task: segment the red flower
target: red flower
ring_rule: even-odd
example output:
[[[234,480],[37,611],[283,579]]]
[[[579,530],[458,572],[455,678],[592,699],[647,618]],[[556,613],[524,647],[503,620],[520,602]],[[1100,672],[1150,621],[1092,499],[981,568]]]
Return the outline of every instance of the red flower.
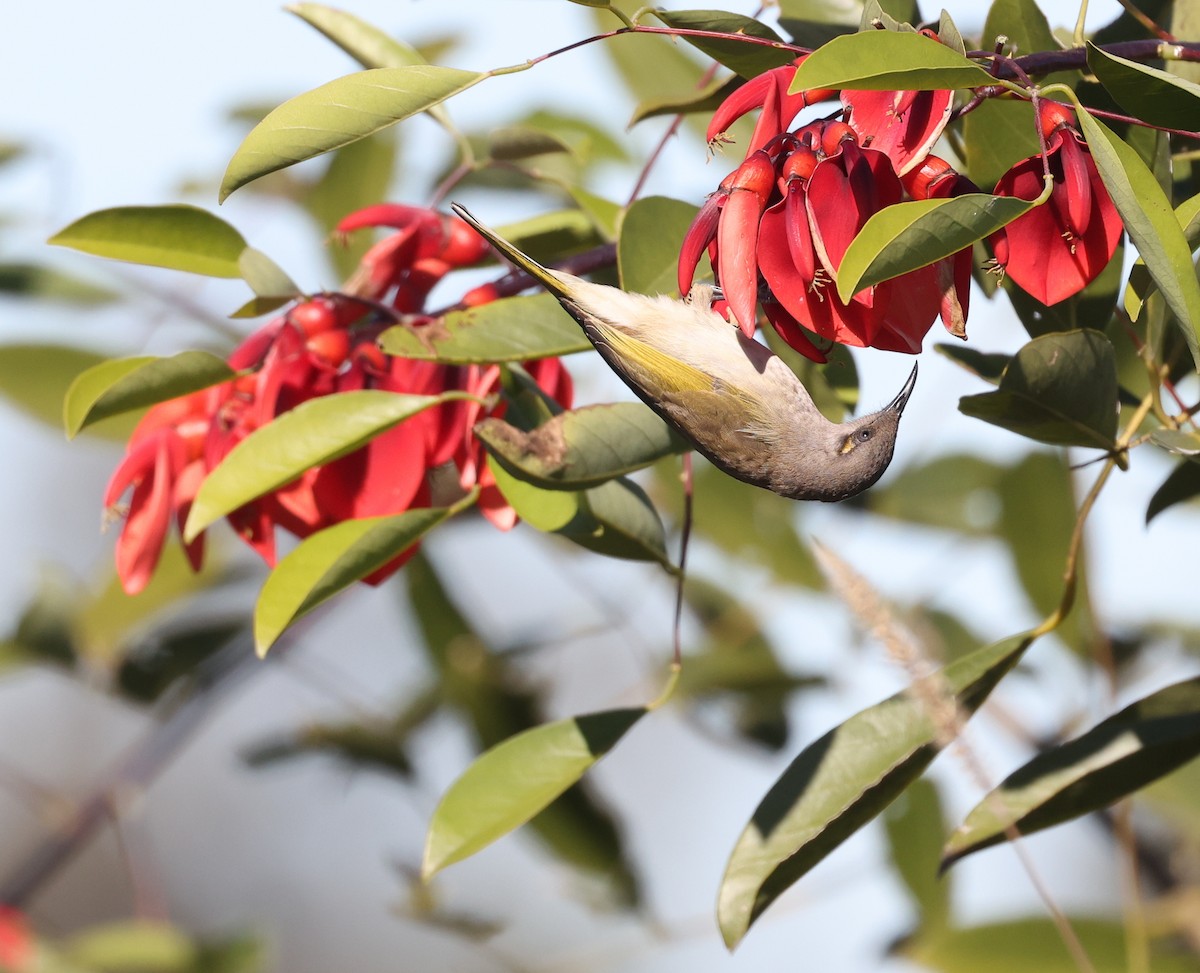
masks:
[[[0,970],[16,973],[31,966],[34,955],[34,942],[26,919],[23,913],[11,907],[0,905]]]
[[[380,205],[349,216],[339,226],[340,232],[380,224],[399,228],[369,251],[355,275],[359,296],[328,295],[301,302],[251,335],[229,356],[230,365],[244,373],[231,382],[153,407],[138,426],[104,496],[109,509],[132,487],[127,516],[116,550],[117,570],[127,593],[140,592],[155,571],[173,517],[181,529],[204,477],[242,440],[280,415],[315,397],[366,388],[431,396],[458,389],[496,402],[489,414],[502,415],[506,403],[497,396],[499,368],[463,367],[385,356],[375,341],[387,325],[359,295],[377,301],[387,298],[415,329],[435,322],[421,313],[428,291],[451,269],[477,262],[488,253],[488,244],[460,219],[408,206]],[[508,530],[517,519],[495,486],[472,428],[486,408],[466,400],[446,403],[412,417],[348,455],[305,472],[297,480],[234,511],[228,519],[239,535],[271,566],[276,561],[275,530],[280,527],[301,538],[346,519],[395,514],[432,503],[431,473],[449,465],[463,491],[480,486],[479,509],[496,525]],[[572,396],[570,377],[556,358],[526,364],[530,375],[550,397],[569,409]],[[415,550],[415,545],[365,580],[376,584],[399,568]],[[203,551],[203,535],[186,547],[194,569],[199,567]],[[485,303],[496,296],[495,289],[475,288],[472,303]]]
[[[1068,108],[1049,102],[1039,102],[1039,118],[1047,143],[1047,160],[1054,185],[1048,203],[1034,208],[991,237],[997,266],[1025,291],[1044,304],[1053,305],[1077,293],[1098,276],[1111,259],[1122,236],[1122,221],[1098,174],[1094,160],[1079,133],[1073,128],[1074,116]],[[1020,161],[1001,177],[994,192],[998,195],[1032,199],[1039,196],[1043,188],[1043,165],[1041,155]]]
[[[736,118],[757,107],[761,112],[744,161],[703,205],[684,240],[677,269],[680,293],[688,293],[701,257],[707,250],[722,296],[714,306],[727,310],[747,336],[755,332],[757,304],[784,341],[811,359],[826,360],[812,335],[834,342],[915,353],[933,320],[940,315],[951,333],[964,336],[971,251],[872,287],[843,303],[831,285],[849,244],[873,214],[906,198],[900,176],[920,172],[949,117],[953,92],[842,92],[846,122],[816,122],[788,131],[800,108],[834,94],[827,90],[787,94],[801,59],[749,80],[719,107],[708,130],[710,142],[717,141]],[[915,198],[966,192],[969,182],[927,177],[913,180]]]

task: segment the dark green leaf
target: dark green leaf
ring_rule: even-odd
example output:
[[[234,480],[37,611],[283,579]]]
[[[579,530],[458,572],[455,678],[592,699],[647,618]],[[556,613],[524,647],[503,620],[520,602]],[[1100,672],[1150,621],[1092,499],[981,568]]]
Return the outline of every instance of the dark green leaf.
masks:
[[[280,561],[264,582],[254,612],[255,651],[261,658],[292,623],[325,601],[388,564],[451,514],[450,508],[412,509],[395,515],[347,520],[312,534]]]
[[[793,92],[817,88],[872,90],[934,90],[972,87],[992,83],[992,76],[977,64],[935,40],[915,33],[872,30],[838,37],[813,52],[799,68],[789,90]]]
[[[1182,462],[1176,467],[1151,498],[1144,520],[1148,524],[1159,514],[1170,507],[1189,500],[1200,494],[1200,463]]]
[[[488,153],[491,159],[502,161],[516,161],[540,155],[557,153],[570,154],[571,150],[562,140],[548,132],[529,127],[519,126],[512,126],[491,131],[488,138]]]
[[[226,222],[207,211],[188,205],[119,207],[98,211],[80,218],[51,237],[48,242],[104,257],[223,278],[241,277],[239,259],[247,245],[240,233]]]
[[[669,570],[674,570],[666,549],[665,532],[659,515],[641,487],[626,478],[618,478],[588,490],[584,495],[586,509],[557,531],[586,549],[615,558],[656,562]]]
[[[885,812],[884,817],[892,861],[919,910],[919,926],[922,936],[948,928],[950,922],[950,882],[938,874],[938,863],[944,839],[942,808],[936,786],[923,778],[914,782]]]
[[[402,357],[456,364],[515,362],[581,352],[592,347],[577,323],[563,310],[556,299],[547,293],[505,298],[476,307],[448,313],[431,324],[412,327],[399,324],[383,332],[378,342],[385,352]]]
[[[501,465],[514,476],[546,489],[579,489],[594,486],[651,464],[664,456],[685,451],[692,448],[676,435],[647,407],[640,403],[625,402],[590,406],[568,411],[526,433],[499,419],[485,419],[476,426],[475,433]]]
[[[1132,148],[1086,111],[1079,110],[1078,120],[1100,174],[1132,240],[1180,325],[1196,365],[1200,369],[1200,287],[1192,261],[1190,249],[1170,204],[1152,173]]]
[[[446,401],[467,398],[461,393],[445,393],[439,396],[406,395],[378,390],[361,390],[334,394],[309,400],[260,427],[239,442],[206,477],[197,494],[185,526],[185,536],[189,539],[199,535],[206,527],[250,501],[295,480],[306,470],[332,461],[365,445],[368,441],[421,411]]]
[[[0,294],[13,297],[66,302],[82,305],[105,305],[117,300],[117,296],[113,291],[50,267],[29,263],[0,261]]]
[[[248,134],[231,159],[223,179],[219,198],[223,201],[233,191],[259,177],[356,141],[410,116],[425,111],[481,81],[487,74],[425,64],[417,64],[404,67],[372,69],[340,78],[294,98],[275,109]]]
[[[1005,471],[1001,467],[975,456],[954,454],[940,457],[920,466],[904,469],[883,488],[875,487],[867,496],[868,507],[874,513],[918,524],[958,531],[970,535],[988,535],[998,526],[1001,510],[1000,483]]]
[[[651,97],[639,103],[634,110],[629,122],[630,128],[647,119],[667,115],[699,113],[712,114],[740,85],[740,79],[735,77],[726,79],[717,78],[695,91],[661,97]]]
[[[1194,131],[1200,128],[1200,85],[1155,68],[1108,53],[1089,41],[1087,45],[1088,66],[1120,106],[1127,112],[1152,125]]]
[[[223,359],[207,352],[194,350],[182,352],[167,358],[148,356],[109,360],[96,365],[77,376],[68,389],[63,402],[63,419],[68,437],[73,437],[82,429],[104,419],[179,397],[229,380],[237,375]]]
[[[1012,774],[978,804],[951,837],[944,850],[944,865],[949,865],[971,853],[1004,841],[1010,828],[1021,834],[1030,834],[1108,806],[1200,755],[1200,676],[1167,687],[1124,708],[1074,740],[1042,752]]]
[[[788,768],[759,805],[731,855],[718,897],[718,920],[726,945],[733,948],[767,907],[829,853],[878,814],[921,775],[950,729],[936,724],[928,711],[930,694],[952,693],[964,714],[972,713],[1023,654],[1033,638],[1022,634],[981,649],[947,667],[937,681],[903,692],[855,715],[807,747]]]
[[[1016,163],[1039,153],[1039,143],[1034,113],[1031,104],[1024,100],[1008,100],[993,98],[987,100],[964,118],[963,134],[966,147],[967,170],[972,180],[984,190],[991,190],[1003,174]]]
[[[794,52],[762,45],[704,37],[686,36],[685,40],[707,55],[745,78],[752,78],[770,69],[790,63],[796,56]],[[783,42],[771,28],[752,18],[719,10],[701,10],[679,11],[656,10],[655,15],[669,27],[737,34]]]
[[[228,644],[233,637],[245,629],[242,620],[222,619],[218,617],[195,621],[190,624],[181,623],[155,630],[150,636],[136,640],[134,646],[122,657],[115,680],[123,695],[142,704],[152,703],[181,680],[196,672],[198,666]]]
[[[940,343],[934,346],[934,350],[943,355],[973,374],[993,385],[998,385],[1004,371],[1013,356],[1002,353],[986,353],[958,344]]]
[[[442,868],[468,857],[531,819],[579,780],[647,711],[643,707],[594,713],[532,728],[486,751],[459,777],[442,798],[434,812],[427,837],[422,872],[427,879]]]
[[[691,204],[661,196],[638,199],[627,209],[621,222],[617,256],[621,285],[624,290],[651,295],[660,294],[678,296],[677,267],[682,242],[697,212],[697,208]]]
[[[846,250],[836,274],[839,295],[846,304],[857,291],[930,264],[970,246],[1028,212],[1035,204],[1018,198],[972,193],[950,199],[917,200],[888,206],[871,216]]]
[[[959,411],[1041,442],[1109,449],[1114,446],[1118,417],[1115,355],[1111,344],[1102,333],[1088,329],[1048,334],[1028,342],[1006,367],[997,391],[961,398]]]

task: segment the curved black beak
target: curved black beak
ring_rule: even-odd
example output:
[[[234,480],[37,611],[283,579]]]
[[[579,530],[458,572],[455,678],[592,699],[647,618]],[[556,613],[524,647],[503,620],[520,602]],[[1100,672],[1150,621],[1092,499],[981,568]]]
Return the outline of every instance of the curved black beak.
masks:
[[[909,376],[901,390],[894,399],[890,402],[885,411],[894,412],[898,414],[902,413],[914,388],[918,372],[918,365],[914,361],[914,366]]]

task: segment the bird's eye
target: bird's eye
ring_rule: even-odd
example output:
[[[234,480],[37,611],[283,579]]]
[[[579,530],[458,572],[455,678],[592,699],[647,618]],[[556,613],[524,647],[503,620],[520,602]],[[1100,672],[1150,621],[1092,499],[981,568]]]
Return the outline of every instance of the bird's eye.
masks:
[[[864,428],[858,432],[857,438],[861,442],[868,441],[871,437],[871,430],[868,428]]]

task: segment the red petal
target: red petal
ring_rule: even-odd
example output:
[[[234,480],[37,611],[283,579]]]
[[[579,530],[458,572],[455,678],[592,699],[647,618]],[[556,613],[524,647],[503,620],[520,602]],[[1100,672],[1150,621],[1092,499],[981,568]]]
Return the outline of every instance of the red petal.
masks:
[[[117,543],[115,555],[116,569],[126,593],[132,595],[142,591],[151,578],[159,560],[169,525],[171,512],[171,451],[165,434],[156,451],[153,471],[138,482],[131,498],[129,514]]]
[[[953,91],[944,90],[912,92],[894,91],[844,91],[841,99],[851,110],[849,122],[863,143],[889,156],[899,174],[903,174],[922,163],[947,124],[952,107]]]
[[[802,327],[780,304],[773,301],[765,301],[763,305],[764,314],[775,329],[788,345],[809,359],[822,364],[828,360],[827,355],[816,346]]]
[[[727,197],[720,193],[714,193],[705,201],[687,232],[681,246],[678,264],[678,284],[680,296],[685,298],[691,289],[700,259],[711,242],[716,238],[721,206]]]

